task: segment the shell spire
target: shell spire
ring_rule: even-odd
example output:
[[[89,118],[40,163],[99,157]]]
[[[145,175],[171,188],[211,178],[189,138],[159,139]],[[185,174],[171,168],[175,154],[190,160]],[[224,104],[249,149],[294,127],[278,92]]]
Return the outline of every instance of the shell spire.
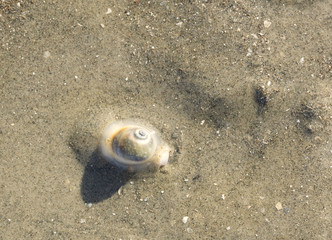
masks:
[[[168,163],[170,149],[168,145],[162,141],[159,135],[159,132],[153,128],[132,120],[120,120],[112,123],[105,128],[100,141],[100,151],[103,158],[109,162],[125,170],[131,171],[133,172],[145,170],[155,170]]]

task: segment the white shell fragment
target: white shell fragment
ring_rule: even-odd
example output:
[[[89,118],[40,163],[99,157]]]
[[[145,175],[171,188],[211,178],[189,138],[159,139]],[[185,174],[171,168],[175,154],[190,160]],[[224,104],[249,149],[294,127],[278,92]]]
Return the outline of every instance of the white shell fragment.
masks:
[[[100,151],[103,158],[109,162],[125,170],[131,171],[154,170],[158,169],[159,167],[167,164],[170,150],[169,146],[162,141],[157,131],[151,127],[142,124],[133,120],[120,120],[112,123],[105,128],[100,141]]]

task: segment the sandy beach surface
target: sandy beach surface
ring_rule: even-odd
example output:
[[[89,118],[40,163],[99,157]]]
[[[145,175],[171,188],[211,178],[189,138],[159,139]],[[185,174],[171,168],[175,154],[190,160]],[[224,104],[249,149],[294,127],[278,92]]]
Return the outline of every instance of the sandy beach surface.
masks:
[[[332,0],[327,0],[154,0],[101,0],[91,1],[75,0],[25,1],[9,0],[0,2],[0,203],[0,239],[249,239],[332,239],[332,21]],[[98,165],[98,143],[103,129],[110,122],[126,118],[140,119],[154,126],[173,150],[169,164],[155,173],[129,174],[109,164]]]

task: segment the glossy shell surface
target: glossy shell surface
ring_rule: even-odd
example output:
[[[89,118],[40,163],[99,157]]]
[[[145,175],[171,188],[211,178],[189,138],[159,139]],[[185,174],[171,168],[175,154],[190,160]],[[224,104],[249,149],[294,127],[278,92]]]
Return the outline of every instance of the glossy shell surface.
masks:
[[[100,143],[100,152],[104,159],[113,164],[123,169],[130,171],[155,170],[162,166],[167,164],[170,150],[167,144],[162,141],[157,131],[151,127],[135,121],[133,120],[120,120],[112,123],[106,127],[102,135]]]

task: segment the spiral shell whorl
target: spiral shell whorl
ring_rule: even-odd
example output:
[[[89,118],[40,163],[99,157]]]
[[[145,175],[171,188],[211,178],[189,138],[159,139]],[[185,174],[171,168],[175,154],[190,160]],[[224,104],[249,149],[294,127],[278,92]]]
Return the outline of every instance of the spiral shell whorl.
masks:
[[[138,128],[125,128],[118,133],[114,138],[112,146],[114,152],[121,157],[135,161],[142,161],[148,158],[153,151],[154,153],[156,146],[155,142],[148,131]]]
[[[167,145],[163,143],[155,130],[150,127],[128,120],[123,120],[121,121],[117,121],[109,125],[105,130],[102,136],[100,144],[100,149],[103,157],[108,161],[124,169],[131,171],[138,171],[153,168],[157,168],[168,163],[169,149]]]

